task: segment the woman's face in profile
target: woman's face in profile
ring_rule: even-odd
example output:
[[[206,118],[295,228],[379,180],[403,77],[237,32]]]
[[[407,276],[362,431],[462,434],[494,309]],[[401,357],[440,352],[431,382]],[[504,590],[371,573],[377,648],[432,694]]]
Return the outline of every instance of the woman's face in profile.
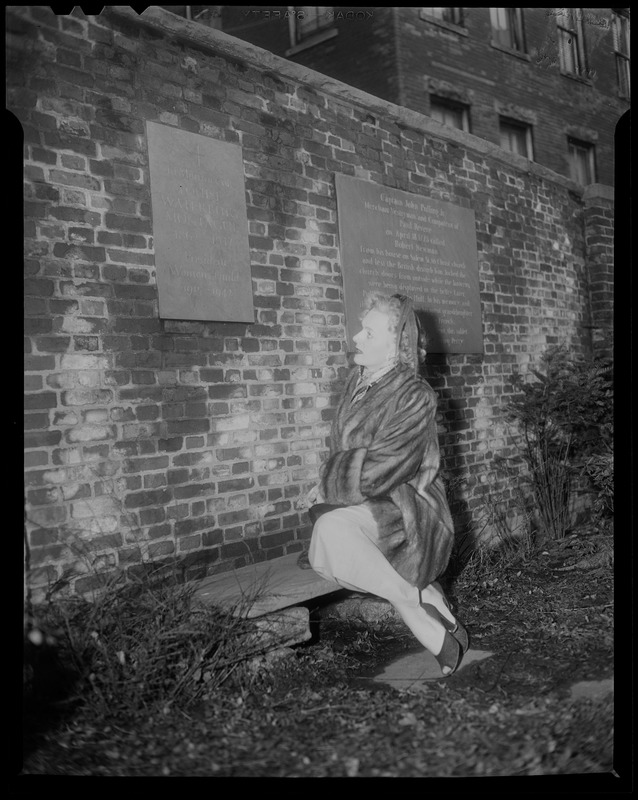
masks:
[[[362,329],[352,338],[357,350],[354,356],[354,362],[372,371],[379,369],[386,365],[396,354],[396,347],[395,336],[389,329],[389,319],[386,314],[376,309],[372,309],[365,314],[362,320]]]

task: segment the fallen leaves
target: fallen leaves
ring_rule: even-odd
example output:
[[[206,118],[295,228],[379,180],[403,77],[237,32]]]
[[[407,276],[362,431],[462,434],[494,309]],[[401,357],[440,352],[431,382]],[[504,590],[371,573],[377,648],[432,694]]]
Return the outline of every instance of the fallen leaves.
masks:
[[[75,712],[68,721],[40,731],[30,743],[23,773],[112,776],[317,777],[427,777],[527,775],[605,772],[612,765],[613,697],[573,702],[567,689],[574,681],[608,677],[613,670],[611,626],[613,575],[608,565],[594,582],[583,581],[580,569],[557,573],[548,568],[549,560],[582,557],[574,540],[569,545],[546,546],[547,556],[489,577],[484,588],[464,586],[462,575],[454,588],[460,614],[473,640],[495,652],[494,658],[472,664],[444,682],[435,682],[423,693],[398,692],[385,687],[362,688],[355,681],[365,664],[368,670],[411,645],[403,630],[388,623],[362,631],[343,622],[323,628],[321,641],[298,648],[292,656],[272,665],[270,672],[253,676],[250,685],[215,691],[191,709],[171,708],[153,717],[94,719]]]

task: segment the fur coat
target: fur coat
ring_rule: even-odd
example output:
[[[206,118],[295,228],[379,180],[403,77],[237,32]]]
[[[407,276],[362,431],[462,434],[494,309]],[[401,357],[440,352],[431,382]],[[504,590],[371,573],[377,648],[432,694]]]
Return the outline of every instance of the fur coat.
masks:
[[[360,371],[354,368],[348,379],[332,425],[330,454],[321,471],[320,488],[326,503],[338,505],[368,504],[380,528],[378,546],[397,572],[412,585],[423,588],[441,575],[447,566],[453,542],[453,525],[439,469],[440,462],[436,418],[436,395],[426,381],[407,367],[399,365],[373,384],[361,400],[351,403]]]

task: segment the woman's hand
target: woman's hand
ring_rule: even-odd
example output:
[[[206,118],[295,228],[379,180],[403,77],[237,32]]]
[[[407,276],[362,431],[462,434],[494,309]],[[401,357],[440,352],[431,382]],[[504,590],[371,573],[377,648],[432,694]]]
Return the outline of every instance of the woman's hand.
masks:
[[[297,507],[300,509],[307,509],[316,504],[325,502],[325,501],[321,493],[320,486],[316,485],[303,497],[298,500]]]

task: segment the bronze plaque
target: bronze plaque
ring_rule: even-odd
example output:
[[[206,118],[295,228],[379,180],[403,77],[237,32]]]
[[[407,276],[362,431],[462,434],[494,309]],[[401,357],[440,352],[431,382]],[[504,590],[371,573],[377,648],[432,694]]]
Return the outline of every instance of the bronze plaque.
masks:
[[[254,322],[254,315],[242,151],[240,146],[148,121],[147,128],[155,257],[160,317],[169,319]]]
[[[426,332],[428,352],[437,353],[484,353],[474,212],[470,209],[383,186],[367,181],[336,174],[336,183],[341,257],[347,330],[350,338],[360,329],[359,319],[364,291],[377,291],[386,294],[403,293],[413,300]]]

